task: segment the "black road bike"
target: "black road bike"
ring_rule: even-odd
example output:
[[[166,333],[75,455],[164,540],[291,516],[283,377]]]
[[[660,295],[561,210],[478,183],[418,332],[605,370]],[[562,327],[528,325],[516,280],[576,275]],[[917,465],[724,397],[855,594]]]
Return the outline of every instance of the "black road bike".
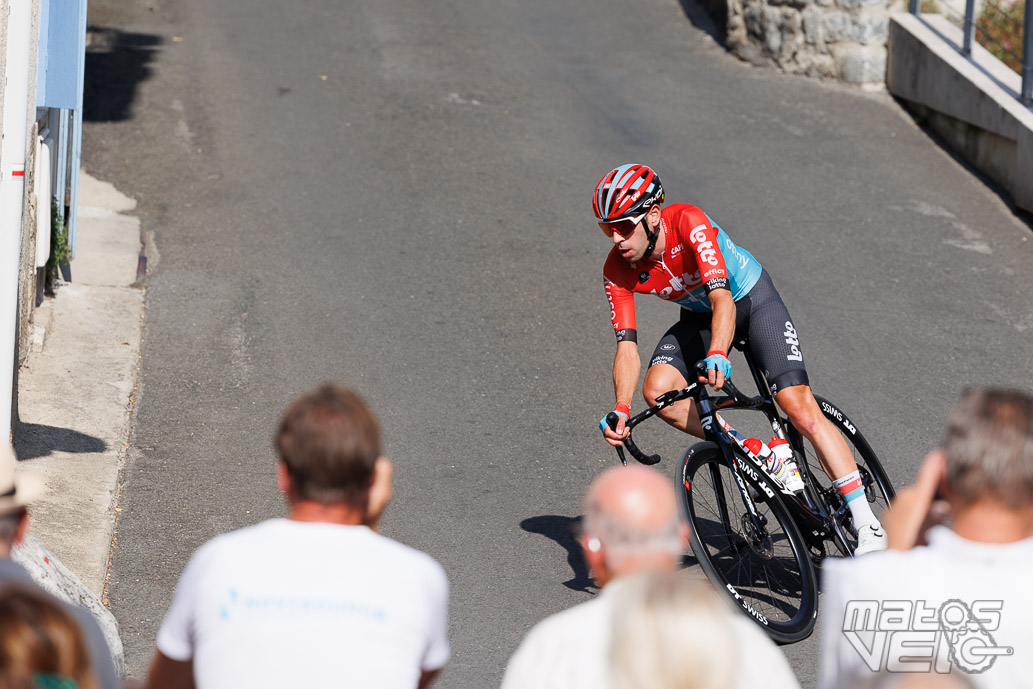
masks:
[[[848,507],[821,467],[816,450],[779,412],[761,373],[755,365],[745,341],[734,343],[743,353],[761,395],[747,398],[727,379],[722,388],[723,397],[710,397],[706,384],[698,383],[660,395],[655,405],[629,419],[625,426],[630,430],[669,405],[688,398],[695,400],[706,438],[686,449],[675,480],[691,529],[692,552],[711,582],[778,643],[793,643],[811,635],[817,617],[818,589],[815,569],[827,555],[851,556],[857,544]],[[789,441],[805,487],[797,493],[788,490],[744,444],[745,438],[724,417],[732,410],[750,410],[764,415],[774,435]],[[815,395],[822,412],[844,437],[859,468],[867,499],[878,517],[894,496],[894,490],[878,458],[854,422],[837,405]],[[642,453],[629,434],[623,445],[640,463],[657,464],[661,456]],[[618,417],[613,413],[606,418],[611,427],[616,427]],[[622,446],[615,448],[622,463],[627,464]]]

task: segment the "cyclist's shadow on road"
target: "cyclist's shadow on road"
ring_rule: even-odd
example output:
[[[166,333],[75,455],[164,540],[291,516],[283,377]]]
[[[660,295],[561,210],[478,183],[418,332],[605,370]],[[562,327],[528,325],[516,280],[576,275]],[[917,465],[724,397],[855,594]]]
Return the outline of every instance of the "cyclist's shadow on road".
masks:
[[[525,519],[520,524],[521,528],[527,532],[539,534],[547,537],[554,541],[567,551],[567,561],[573,573],[573,577],[562,584],[572,590],[593,593],[597,592],[597,588],[591,576],[583,556],[580,545],[575,536],[576,530],[580,524],[581,518],[556,515],[544,515]]]

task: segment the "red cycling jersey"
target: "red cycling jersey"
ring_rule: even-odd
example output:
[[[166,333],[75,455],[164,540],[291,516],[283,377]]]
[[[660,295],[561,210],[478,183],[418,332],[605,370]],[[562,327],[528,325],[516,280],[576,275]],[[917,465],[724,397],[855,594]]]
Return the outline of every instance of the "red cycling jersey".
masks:
[[[698,312],[708,312],[712,310],[707,294],[714,289],[730,289],[736,301],[746,295],[760,277],[762,267],[749,252],[736,246],[720,228],[699,208],[690,204],[673,204],[661,210],[661,226],[665,244],[663,253],[638,263],[628,263],[614,246],[604,265],[604,283],[611,310],[611,319],[618,341],[637,341],[634,301],[634,293],[654,294],[665,300],[677,302],[682,308]]]

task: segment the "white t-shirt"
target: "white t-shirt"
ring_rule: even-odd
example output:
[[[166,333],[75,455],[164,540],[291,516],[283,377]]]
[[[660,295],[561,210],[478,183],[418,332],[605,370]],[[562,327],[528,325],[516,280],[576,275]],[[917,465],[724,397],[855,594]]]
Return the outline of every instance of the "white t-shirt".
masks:
[[[193,660],[197,689],[313,687],[367,687],[379,689],[413,689],[422,671],[441,669],[448,659],[447,626],[448,585],[444,571],[432,557],[377,534],[365,527],[301,522],[277,519],[219,536],[199,548],[185,568],[157,638],[157,648],[171,660]]]
[[[928,532],[929,546],[903,551],[886,551],[848,560],[826,560],[823,567],[821,671],[819,685],[822,689],[853,687],[857,681],[879,672],[947,670],[964,675],[977,687],[1033,688],[1033,578],[1033,538],[1005,545],[967,541],[945,527],[935,527]],[[977,672],[970,672],[951,658],[950,634],[959,634],[953,638],[962,643],[963,660]],[[952,611],[945,629],[940,620],[940,612],[946,604]],[[991,656],[978,655],[991,648]]]
[[[509,662],[501,685],[502,689],[606,689],[610,686],[609,661],[613,602],[623,579],[618,579],[607,585],[594,599],[555,614],[543,620],[531,629]],[[742,662],[738,663],[733,685],[733,689],[799,689],[799,684],[786,658],[771,640],[757,625],[740,614],[729,610],[736,647],[742,655]]]

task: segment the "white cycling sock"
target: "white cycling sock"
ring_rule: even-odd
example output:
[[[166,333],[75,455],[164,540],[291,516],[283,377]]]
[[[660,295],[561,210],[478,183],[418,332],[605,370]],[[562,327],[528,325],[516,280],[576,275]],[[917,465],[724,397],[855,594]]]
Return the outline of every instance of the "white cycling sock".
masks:
[[[832,482],[843,496],[852,515],[855,531],[870,525],[879,528],[881,524],[874,514],[867,499],[859,471],[855,471]]]

